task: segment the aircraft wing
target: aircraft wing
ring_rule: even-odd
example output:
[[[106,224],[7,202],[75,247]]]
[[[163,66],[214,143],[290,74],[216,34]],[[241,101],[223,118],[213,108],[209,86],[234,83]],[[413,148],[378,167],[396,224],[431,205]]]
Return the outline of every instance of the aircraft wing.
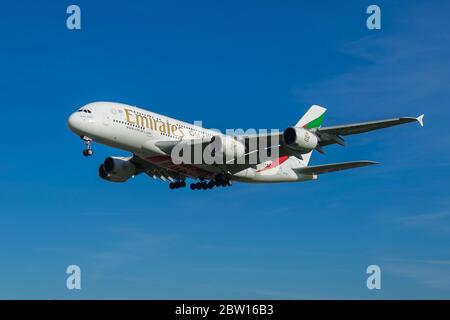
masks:
[[[203,177],[209,174],[216,172],[226,171],[231,173],[235,173],[250,167],[255,167],[255,163],[247,161],[251,155],[261,153],[260,145],[265,145],[266,153],[266,157],[294,156],[300,159],[304,159],[302,154],[286,146],[284,141],[282,132],[272,132],[268,133],[244,135],[240,137],[245,145],[246,152],[244,156],[246,158],[241,162],[235,162],[239,159],[231,159],[227,163],[210,165],[202,164],[192,164],[188,170],[182,166],[172,166],[170,170],[162,175],[174,177],[176,172],[180,173],[184,176],[195,177]],[[398,125],[411,122],[419,122],[423,127],[423,115],[416,117],[404,117],[375,121],[325,127],[319,127],[309,129],[319,137],[319,145],[315,148],[319,152],[324,153],[321,147],[336,143],[342,145],[346,145],[342,136],[357,134]],[[310,174],[311,173],[318,174],[374,164],[376,162],[366,161],[352,162],[301,168],[298,173]],[[180,143],[187,143],[184,140],[180,141],[158,141],[153,144],[169,157],[172,149]],[[192,146],[199,145],[202,149],[211,143],[211,138],[205,139],[195,139],[188,141]],[[149,171],[158,177],[162,170],[157,167]],[[256,163],[262,162],[258,156]],[[265,140],[263,144],[260,144],[261,140]],[[190,170],[198,168],[198,171]],[[151,164],[146,164],[146,166],[151,166]],[[318,170],[315,172],[310,170]]]
[[[304,167],[293,169],[295,173],[302,174],[320,174],[344,170],[371,165],[378,164],[378,162],[364,160],[362,161],[345,162],[339,163],[327,164],[323,165],[311,166]]]
[[[414,117],[403,117],[383,120],[366,122],[351,124],[316,128],[315,133],[320,137],[320,146],[325,146],[330,144],[337,143],[343,145],[344,143],[343,139],[339,136],[345,136],[355,134],[364,133],[369,131],[376,130],[411,122],[419,122],[420,125],[423,126],[423,120],[424,114],[416,118]]]

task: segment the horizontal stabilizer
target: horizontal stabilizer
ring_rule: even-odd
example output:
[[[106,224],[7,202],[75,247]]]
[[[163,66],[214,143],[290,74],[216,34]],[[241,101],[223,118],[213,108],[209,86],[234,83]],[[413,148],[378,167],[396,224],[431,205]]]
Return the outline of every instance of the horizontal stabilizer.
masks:
[[[366,166],[371,165],[378,164],[378,162],[370,161],[364,160],[366,161],[359,161],[347,162],[328,164],[323,165],[311,166],[292,169],[297,173],[300,174],[321,174],[331,172],[339,171],[353,168]]]

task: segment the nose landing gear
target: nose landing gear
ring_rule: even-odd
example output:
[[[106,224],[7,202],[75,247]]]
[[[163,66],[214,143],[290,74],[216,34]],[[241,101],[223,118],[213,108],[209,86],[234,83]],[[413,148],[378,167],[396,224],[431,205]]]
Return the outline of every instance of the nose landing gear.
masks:
[[[86,147],[87,148],[83,150],[82,154],[86,157],[91,156],[93,155],[93,151],[91,145],[91,144],[93,140],[90,138],[86,136],[82,136],[80,137],[84,142]]]
[[[88,156],[92,156],[93,154],[93,150],[91,149],[86,149],[82,151],[83,156],[88,157]]]

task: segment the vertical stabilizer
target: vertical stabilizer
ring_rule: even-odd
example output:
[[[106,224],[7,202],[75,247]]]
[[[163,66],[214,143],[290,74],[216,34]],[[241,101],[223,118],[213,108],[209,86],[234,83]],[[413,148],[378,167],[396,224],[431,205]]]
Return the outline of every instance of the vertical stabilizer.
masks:
[[[302,127],[308,129],[310,129],[320,127],[324,119],[325,115],[325,113],[327,109],[317,105],[312,105],[299,121],[297,123],[294,127]]]

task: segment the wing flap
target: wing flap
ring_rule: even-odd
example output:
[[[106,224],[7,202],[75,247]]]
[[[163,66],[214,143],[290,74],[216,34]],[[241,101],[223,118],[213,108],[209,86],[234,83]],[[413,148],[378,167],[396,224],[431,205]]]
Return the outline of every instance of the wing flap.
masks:
[[[188,175],[182,173],[178,171],[173,170],[156,165],[134,154],[130,162],[133,162],[137,170],[136,175],[143,173],[146,173],[147,175],[156,179],[157,178],[163,181],[170,180],[168,181],[172,182],[176,179],[185,179]]]
[[[320,174],[344,170],[371,165],[378,164],[378,162],[364,160],[360,161],[346,162],[329,164],[313,166],[304,167],[293,169],[296,173],[301,174]]]

